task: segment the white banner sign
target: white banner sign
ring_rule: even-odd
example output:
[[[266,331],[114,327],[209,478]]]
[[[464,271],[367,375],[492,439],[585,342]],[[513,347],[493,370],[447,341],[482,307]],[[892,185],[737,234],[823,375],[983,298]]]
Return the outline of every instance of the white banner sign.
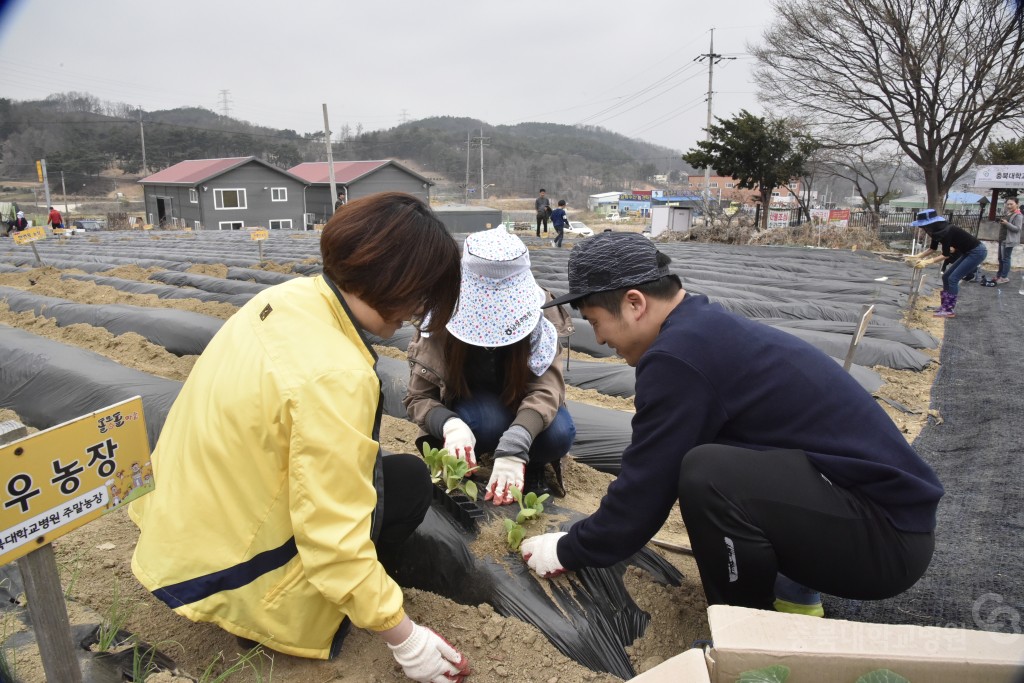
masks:
[[[975,186],[980,188],[1001,189],[1008,189],[1024,187],[1024,166],[1018,165],[991,165],[980,167],[976,175]]]

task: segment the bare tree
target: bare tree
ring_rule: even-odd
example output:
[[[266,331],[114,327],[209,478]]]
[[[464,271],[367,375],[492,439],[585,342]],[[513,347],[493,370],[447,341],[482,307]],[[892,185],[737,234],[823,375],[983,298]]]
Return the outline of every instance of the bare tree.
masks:
[[[854,190],[864,203],[867,209],[872,228],[878,226],[881,206],[887,203],[901,194],[901,178],[906,157],[901,151],[895,150],[886,151],[878,145],[871,147],[863,146],[830,151],[829,157],[825,163],[828,175],[850,181],[853,185]]]
[[[1017,91],[1024,75],[1024,33],[1015,19],[1012,6],[1003,0],[774,0],[777,21],[763,34],[764,44],[750,49],[760,63],[759,78],[764,99],[778,106],[797,107],[813,121],[819,138],[841,146],[893,141],[924,173],[929,206],[942,210],[947,191],[977,159],[993,129],[1024,114],[1024,100]]]

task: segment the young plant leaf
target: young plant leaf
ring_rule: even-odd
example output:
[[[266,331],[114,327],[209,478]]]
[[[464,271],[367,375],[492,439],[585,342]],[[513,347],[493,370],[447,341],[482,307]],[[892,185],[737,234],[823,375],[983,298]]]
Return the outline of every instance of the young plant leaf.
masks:
[[[522,493],[520,489],[514,486],[510,486],[509,490],[514,500],[522,507],[523,504]]]
[[[530,492],[525,495],[522,502],[522,506],[526,508],[533,508],[537,501],[537,494],[534,492]]]
[[[856,683],[911,683],[908,679],[888,669],[879,669],[867,673],[858,678]]]
[[[471,480],[466,480],[463,487],[466,494],[471,500],[476,501],[478,493],[478,489],[476,483]]]
[[[517,515],[516,522],[520,524],[536,516],[537,512],[535,509],[527,508],[521,510]]]
[[[504,524],[507,534],[507,543],[510,550],[516,551],[520,549],[521,544],[525,536],[525,530],[518,524],[510,519],[505,519]]]
[[[788,667],[780,665],[774,665],[760,669],[745,671],[741,673],[737,683],[785,683],[789,676],[790,670]]]

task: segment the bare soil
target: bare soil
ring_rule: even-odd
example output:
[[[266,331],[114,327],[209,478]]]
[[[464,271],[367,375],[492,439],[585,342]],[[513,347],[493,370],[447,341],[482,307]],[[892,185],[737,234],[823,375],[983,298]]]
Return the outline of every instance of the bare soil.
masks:
[[[131,573],[130,562],[138,531],[125,512],[119,511],[105,516],[53,542],[74,623],[97,623],[117,600],[132,607],[125,627],[175,660],[181,674],[197,679],[209,668],[218,674],[248,653],[232,636],[209,624],[197,624],[177,615],[142,589]],[[471,681],[489,683],[513,678],[524,683],[571,683],[619,681],[617,677],[596,673],[559,653],[535,627],[513,618],[500,617],[489,605],[461,605],[436,594],[406,589],[406,608],[412,618],[443,633],[470,658],[474,671]],[[631,567],[626,576],[626,586],[634,600],[653,617],[646,633],[627,650],[638,672],[644,671],[688,647],[693,640],[708,637],[704,598],[694,562],[690,556],[655,548],[684,574],[683,585],[673,588],[657,584],[645,572]],[[232,675],[230,681],[382,683],[405,680],[383,642],[371,634],[356,630],[348,637],[341,657],[332,662],[314,661],[268,652],[256,653],[243,672]],[[0,322],[104,355],[124,365],[167,378],[184,381],[197,357],[178,357],[134,334],[116,336],[85,324],[61,328],[30,313],[13,313],[0,303]],[[76,301],[178,308],[226,318],[236,309],[228,304],[211,304],[188,300],[162,300],[153,296],[131,294],[85,282],[60,280],[61,270],[42,268],[23,273],[0,274],[0,284]],[[930,389],[938,364],[921,373],[876,368],[887,381],[879,393],[919,412],[911,416],[882,404],[912,442],[927,419]],[[562,469],[569,493],[558,504],[585,513],[595,511],[612,477],[569,458]],[[413,452],[418,429],[411,422],[384,416],[381,445],[395,452]],[[24,683],[45,681],[34,645],[25,645],[15,652],[17,678]],[[504,547],[504,530],[486,527],[473,551],[505,557],[505,561],[521,561]],[[603,396],[596,392],[569,388],[569,398],[622,410],[633,410],[632,400]],[[689,543],[680,516],[673,513],[656,538],[679,546]],[[922,315],[909,318],[909,324],[927,328],[941,338],[943,321]],[[137,267],[121,267],[105,274],[144,281],[150,272]],[[2,627],[7,635],[26,628],[8,612]],[[225,266],[198,266],[189,270],[223,277]],[[163,683],[190,679],[165,673],[146,680]],[[377,347],[379,354],[404,359],[402,351]],[[18,418],[9,410],[0,410],[0,421]]]

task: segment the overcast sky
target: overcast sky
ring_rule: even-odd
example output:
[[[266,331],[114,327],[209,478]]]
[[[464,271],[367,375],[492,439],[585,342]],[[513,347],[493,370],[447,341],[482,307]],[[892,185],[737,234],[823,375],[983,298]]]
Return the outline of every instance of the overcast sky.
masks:
[[[719,62],[714,69],[714,115],[728,118],[743,108],[760,113],[753,76],[754,60],[746,54],[748,42],[756,43],[771,20],[771,6],[762,0],[683,2],[676,0],[434,0],[249,0],[243,3],[220,0],[0,0],[0,96],[19,100],[40,99],[54,92],[85,91],[105,100],[130,103],[151,110],[197,105],[223,113],[222,90],[227,90],[229,115],[257,124],[306,132],[323,129],[322,104],[327,103],[333,131],[361,123],[365,130],[390,128],[404,121],[439,115],[468,116],[495,125],[533,121],[594,125],[684,151],[705,135],[708,63],[693,60],[709,50],[710,28],[714,28],[714,52],[737,59]]]

